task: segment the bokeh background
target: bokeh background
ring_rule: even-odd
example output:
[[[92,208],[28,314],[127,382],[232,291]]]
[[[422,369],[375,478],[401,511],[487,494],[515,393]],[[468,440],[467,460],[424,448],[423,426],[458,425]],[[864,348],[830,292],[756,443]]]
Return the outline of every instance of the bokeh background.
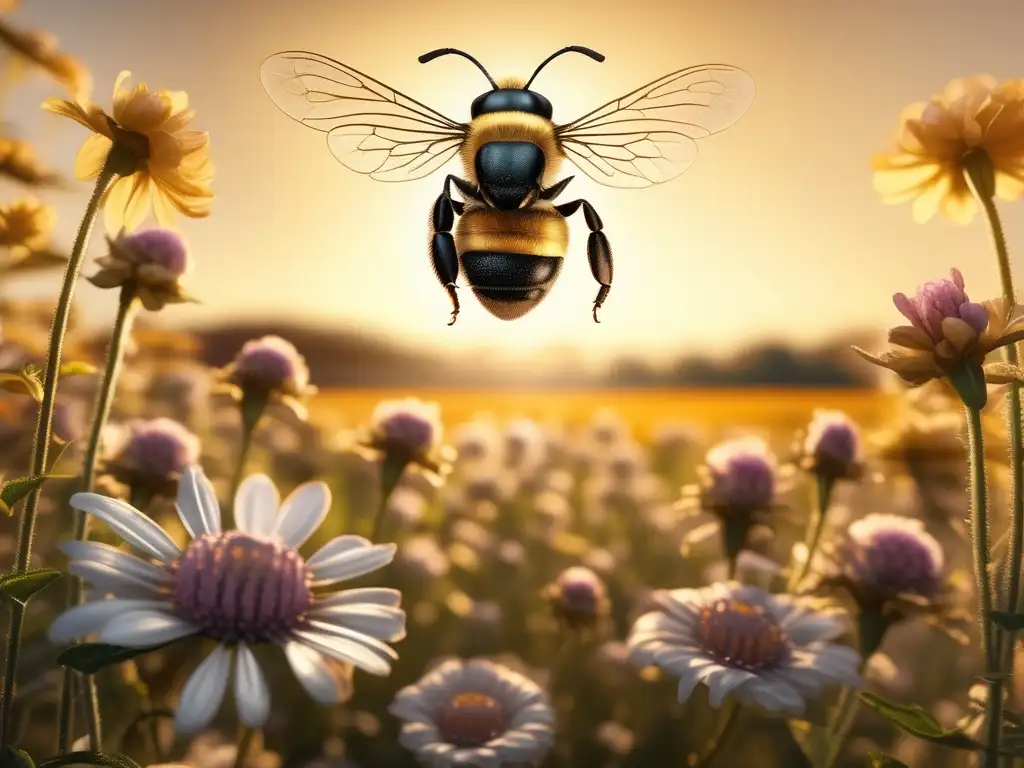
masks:
[[[248,338],[279,333],[303,353],[318,388],[308,424],[277,412],[261,427],[252,461],[286,489],[316,477],[331,482],[337,508],[322,536],[362,526],[379,502],[375,470],[346,453],[346,437],[382,398],[411,395],[441,402],[447,439],[461,451],[454,475],[441,491],[409,476],[388,513],[403,549],[389,582],[406,589],[411,635],[392,680],[359,679],[351,707],[319,712],[282,675],[281,716],[266,731],[268,765],[411,766],[394,741],[397,726],[385,712],[390,696],[443,653],[500,654],[547,681],[556,643],[539,593],[566,566],[584,563],[606,578],[614,605],[612,627],[567,679],[596,687],[567,704],[576,714],[550,766],[680,766],[707,726],[705,701],[678,707],[671,683],[640,679],[623,661],[621,640],[650,588],[695,585],[717,577],[718,557],[687,552],[683,544],[695,521],[679,522],[669,511],[709,445],[738,433],[763,435],[784,463],[816,407],[838,408],[860,423],[872,463],[864,482],[842,489],[835,527],[872,510],[919,515],[946,547],[951,572],[968,563],[959,416],[948,398],[908,396],[880,384],[849,345],[874,345],[897,316],[889,297],[959,266],[977,299],[999,293],[983,229],[938,221],[916,226],[906,209],[882,207],[872,189],[868,159],[888,147],[901,108],[940,90],[950,78],[982,72],[1017,77],[1024,6],[1013,2],[661,2],[650,0],[454,5],[353,0],[180,0],[176,2],[26,0],[3,21],[19,28],[46,29],[90,70],[101,105],[123,68],[156,87],[186,90],[198,114],[194,125],[211,133],[217,198],[210,219],[182,223],[195,263],[186,285],[201,301],[142,316],[115,405],[114,422],[167,415],[202,438],[204,466],[222,484],[229,478],[239,433],[235,406],[210,396],[212,369],[227,363]],[[464,294],[459,322],[446,327],[450,307],[427,262],[426,217],[443,178],[382,185],[335,163],[321,135],[291,122],[265,96],[257,73],[263,57],[283,49],[308,49],[343,61],[461,121],[486,83],[469,63],[452,57],[421,66],[415,57],[435,47],[456,46],[477,55],[494,76],[529,74],[546,55],[568,44],[587,45],[608,56],[603,64],[568,55],[549,67],[536,82],[563,123],[673,69],[717,60],[751,72],[759,93],[749,113],[731,130],[703,141],[695,167],[674,182],[644,190],[606,190],[578,172],[570,190],[598,208],[616,253],[615,283],[598,326],[589,315],[595,287],[586,263],[582,222],[572,222],[571,256],[555,289],[536,310],[512,324],[494,319]],[[895,630],[885,649],[893,665],[871,679],[885,694],[930,706],[947,725],[964,716],[977,659],[925,626]],[[9,70],[0,106],[6,136],[29,140],[49,165],[70,176],[83,130],[37,109],[60,86],[28,66]],[[145,755],[151,745],[135,718],[141,705],[172,706],[188,654],[102,676],[112,732]],[[7,342],[32,358],[45,336],[61,270],[5,275],[0,285]],[[52,676],[30,674],[51,667],[56,652],[40,636],[58,602],[35,602],[23,692],[34,697],[25,743],[47,743],[54,711]],[[83,281],[77,291],[71,356],[100,364],[116,306],[109,294]],[[782,721],[745,729],[723,765],[792,768],[803,760]],[[897,738],[889,726],[867,713],[860,718],[844,763],[854,767],[879,743],[913,765],[955,765],[948,754]],[[14,395],[2,394],[4,471],[26,468],[33,413]],[[89,417],[95,381],[86,375],[68,383],[59,413],[70,467]],[[38,193],[58,211],[54,248],[68,250],[90,189],[71,180],[62,188]],[[173,750],[194,766],[231,765],[231,712],[214,732]],[[37,558],[50,564],[67,527],[62,496],[55,492],[44,509]],[[761,554],[780,561],[801,531],[784,527]],[[1010,243],[1024,239],[1021,209],[1007,207],[1003,217]],[[10,557],[16,520],[0,521]],[[0,198],[15,198],[23,188],[2,180]],[[807,495],[796,477],[793,506],[800,511]],[[104,241],[95,236],[89,254],[104,255]],[[125,674],[138,696],[123,697]]]

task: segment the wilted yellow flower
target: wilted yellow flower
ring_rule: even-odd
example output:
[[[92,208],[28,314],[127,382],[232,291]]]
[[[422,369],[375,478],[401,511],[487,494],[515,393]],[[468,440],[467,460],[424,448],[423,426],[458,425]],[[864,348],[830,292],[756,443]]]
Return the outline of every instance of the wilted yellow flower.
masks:
[[[1000,84],[988,74],[951,81],[942,93],[934,96],[930,101],[911,104],[902,112],[897,138],[898,147],[895,153],[873,157],[874,186],[888,204],[913,201],[914,220],[926,222],[939,210],[957,223],[968,224],[976,211],[976,202],[964,176],[965,163],[973,153],[983,152],[994,171],[994,191],[1002,200],[1014,200],[1024,192],[1024,80],[1012,80]]]
[[[27,197],[8,204],[0,205],[0,245],[8,250],[13,259],[25,258],[35,251],[44,247],[49,241],[56,217],[52,208],[31,197]]]
[[[20,30],[0,21],[0,42],[4,43],[16,56],[14,64],[15,72],[26,64],[37,66],[45,71],[65,88],[73,98],[86,98],[92,87],[92,78],[85,66],[77,59],[59,50],[57,38],[47,31],[41,30]],[[10,9],[0,5],[0,11]]]
[[[104,195],[105,217],[108,232],[113,235],[122,227],[132,231],[141,224],[152,205],[157,221],[166,226],[175,223],[175,209],[187,217],[200,218],[207,216],[213,196],[210,186],[214,171],[208,152],[209,133],[186,129],[195,114],[188,106],[188,95],[181,91],[158,90],[152,93],[143,82],[130,89],[124,86],[131,73],[122,71],[115,82],[112,116],[92,102],[51,99],[42,104],[42,109],[73,119],[96,133],[83,144],[76,160],[75,176],[84,180],[97,178],[113,146],[131,154],[135,169],[115,180]]]
[[[855,346],[855,351],[870,362],[893,371],[910,384],[920,385],[932,380],[952,376],[967,366],[979,369],[969,374],[993,383],[1003,383],[1019,379],[1021,371],[1005,363],[990,363],[981,370],[987,355],[994,350],[1024,339],[1024,310],[1019,307],[1008,307],[1002,298],[978,304],[967,299],[962,273],[953,268],[950,279],[928,282],[919,287],[913,300],[900,292],[893,297],[894,304],[913,325],[891,328],[887,338],[894,348],[877,357]]]
[[[0,137],[0,176],[7,177],[24,184],[35,185],[51,184],[59,181],[59,176],[40,162],[31,144],[25,141]]]

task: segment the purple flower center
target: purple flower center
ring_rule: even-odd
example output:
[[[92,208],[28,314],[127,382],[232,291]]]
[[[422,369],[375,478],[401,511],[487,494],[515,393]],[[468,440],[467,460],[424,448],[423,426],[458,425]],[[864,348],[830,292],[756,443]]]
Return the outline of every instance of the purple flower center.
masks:
[[[176,231],[158,228],[141,231],[129,236],[128,241],[139,262],[160,266],[176,275],[183,275],[189,265],[189,256],[188,249],[182,237]]]
[[[597,576],[589,569],[576,567],[565,571],[558,581],[558,598],[561,608],[566,612],[572,615],[582,617],[590,617],[595,616],[605,596],[603,584]]]
[[[750,671],[773,667],[785,660],[789,654],[788,638],[777,622],[760,607],[734,599],[722,599],[702,608],[698,633],[702,648],[722,664]]]
[[[814,448],[815,458],[828,460],[841,465],[850,465],[856,460],[860,445],[859,437],[855,430],[847,423],[834,423],[825,427],[818,436],[818,441]]]
[[[775,472],[773,467],[762,455],[741,453],[730,458],[725,467],[718,469],[712,469],[712,480],[711,495],[713,504],[731,510],[750,511],[768,508],[773,502],[775,490]]]
[[[473,692],[464,692],[456,695],[443,706],[438,716],[437,725],[440,736],[444,742],[460,748],[470,748],[479,747],[501,735],[506,729],[505,715],[502,707],[495,699],[484,694]]]
[[[434,425],[426,419],[416,414],[405,412],[400,412],[392,414],[380,423],[379,428],[384,440],[387,445],[407,452],[412,455],[418,455],[427,451],[433,443],[434,437]]]
[[[296,374],[294,359],[283,350],[268,346],[253,346],[242,350],[236,361],[236,371],[243,384],[271,390],[283,389]]]
[[[944,337],[942,326],[943,319],[956,318],[965,322],[979,334],[985,330],[989,321],[988,312],[984,306],[970,301],[965,292],[965,287],[962,274],[954,268],[951,272],[951,279],[926,282],[919,287],[913,299],[901,293],[894,295],[893,300],[897,308],[914,326],[928,334],[934,342],[940,342]]]
[[[255,537],[238,531],[217,534],[208,534],[193,541],[177,562],[173,588],[174,602],[179,615],[198,626],[203,634],[223,642],[278,642],[303,622],[312,599],[306,563],[296,551],[275,540]]]
[[[180,474],[195,457],[191,455],[190,447],[182,439],[181,435],[170,429],[152,428],[135,431],[123,451],[124,458],[128,460],[133,468],[140,473],[157,477],[166,477]]]
[[[909,593],[925,597],[933,596],[939,587],[939,576],[933,554],[912,530],[885,530],[876,532],[868,542],[851,542],[848,551],[848,566],[852,577],[857,581],[871,586],[885,595]]]

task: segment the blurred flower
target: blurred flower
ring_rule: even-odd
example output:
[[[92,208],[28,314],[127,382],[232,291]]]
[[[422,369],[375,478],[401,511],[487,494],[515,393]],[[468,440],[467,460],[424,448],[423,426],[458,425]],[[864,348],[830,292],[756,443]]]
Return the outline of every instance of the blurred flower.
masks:
[[[803,468],[814,474],[830,480],[859,478],[863,471],[863,464],[860,431],[856,424],[844,412],[820,409],[815,411],[802,446],[800,463]]]
[[[50,239],[56,219],[55,211],[49,206],[32,197],[27,197],[10,203],[0,205],[0,247],[7,249],[11,258],[16,261],[24,259],[46,246]]]
[[[109,425],[108,436],[114,439],[104,465],[104,472],[141,495],[144,500],[154,495],[174,496],[181,476],[187,467],[198,462],[200,451],[200,439],[179,423],[164,417],[152,420],[135,420],[127,425]]]
[[[591,419],[590,432],[592,437],[597,444],[604,447],[609,447],[627,437],[630,431],[629,427],[617,413],[609,408],[599,408]]]
[[[396,521],[404,528],[415,528],[423,518],[426,503],[422,494],[418,491],[411,488],[398,486],[390,496],[387,502],[386,513],[390,518]]]
[[[554,712],[544,691],[530,679],[503,666],[483,660],[449,660],[434,669],[416,683],[399,691],[388,711],[404,721],[399,739],[402,746],[414,753],[421,764],[437,768],[453,766],[486,766],[494,768],[526,764],[539,764],[553,745]]]
[[[207,133],[187,129],[195,113],[189,107],[186,92],[161,90],[151,92],[143,82],[130,91],[125,85],[131,73],[123,70],[115,81],[112,116],[86,99],[71,101],[51,99],[42,104],[43,109],[74,120],[94,132],[79,151],[74,172],[80,180],[96,179],[114,147],[132,160],[132,168],[119,169],[119,176],[104,194],[106,228],[111,235],[123,226],[132,231],[142,223],[151,205],[158,222],[165,226],[174,225],[175,210],[192,219],[208,216],[213,194],[210,185],[214,172],[208,153],[209,137]]]
[[[26,185],[36,186],[51,185],[59,182],[60,176],[42,164],[36,154],[32,144],[22,140],[0,137],[0,177],[5,177]]]
[[[301,400],[316,393],[316,387],[309,384],[309,370],[305,360],[291,343],[279,336],[269,335],[245,342],[233,361],[220,371],[218,377],[227,390],[244,405],[248,399],[256,403],[264,404],[269,401],[277,401],[291,409],[300,418],[305,419],[309,415]]]
[[[175,231],[167,229],[150,229],[129,234],[122,230],[116,239],[107,238],[110,251],[109,255],[99,258],[96,263],[102,268],[88,280],[98,288],[122,288],[126,286],[139,298],[145,308],[150,311],[158,311],[169,303],[180,303],[192,300],[182,287],[179,281],[191,268],[188,246],[184,239]]]
[[[46,72],[64,87],[73,98],[87,97],[92,88],[92,78],[83,64],[77,59],[59,50],[57,38],[47,31],[41,30],[18,30],[0,20],[0,40],[16,55],[15,72],[27,63],[38,67]]]
[[[80,541],[65,542],[61,548],[72,560],[68,571],[114,597],[93,601],[69,609],[53,622],[48,635],[56,644],[97,633],[101,643],[144,649],[199,634],[217,641],[218,646],[192,674],[182,691],[174,720],[177,732],[197,732],[209,724],[219,710],[235,665],[235,696],[240,722],[255,729],[265,724],[270,714],[269,688],[250,647],[264,643],[282,646],[293,672],[312,698],[324,705],[339,704],[353,666],[378,676],[388,676],[395,653],[387,644],[405,636],[405,614],[398,606],[402,595],[392,589],[362,588],[323,594],[319,589],[375,571],[393,560],[395,545],[374,545],[359,536],[336,536],[305,561],[297,551],[319,527],[330,507],[330,492],[323,482],[300,486],[281,504],[275,485],[265,475],[249,475],[238,489],[233,507],[238,530],[222,532],[220,511],[213,487],[199,468],[191,467],[182,475],[177,502],[180,519],[193,538],[183,552],[157,523],[124,502],[90,493],[75,493],[70,504],[103,520],[128,542],[148,556],[145,560],[102,544]],[[277,594],[274,601],[258,600],[261,594]]]
[[[454,443],[459,462],[482,460],[493,456],[499,448],[501,436],[497,427],[490,419],[478,417],[460,426],[456,432]]]
[[[505,427],[505,460],[507,465],[522,470],[532,470],[542,461],[546,444],[546,436],[544,431],[538,423],[532,419],[526,418],[518,418],[509,421]]]
[[[806,699],[818,697],[826,687],[838,683],[854,686],[861,684],[858,673],[859,655],[850,648],[829,643],[844,631],[838,618],[816,611],[795,598],[729,582],[698,589],[680,589],[655,595],[658,610],[640,616],[627,638],[631,661],[640,666],[654,665],[679,678],[677,695],[680,702],[686,701],[700,682],[708,687],[710,705],[720,707],[729,695],[771,711],[782,711],[800,716],[804,711]]]
[[[423,534],[407,539],[400,547],[394,564],[413,578],[420,580],[427,578],[434,579],[442,578],[449,573],[451,565],[450,560],[434,536],[427,534]]]
[[[961,370],[969,369],[972,378],[980,378],[980,370],[986,356],[994,350],[1024,339],[1024,317],[1019,309],[1006,306],[1002,298],[978,304],[970,301],[965,292],[964,280],[958,269],[951,269],[951,279],[934,281],[920,285],[913,300],[902,293],[894,294],[893,301],[899,311],[911,322],[911,326],[900,326],[889,330],[888,340],[894,348],[877,357],[858,347],[853,349],[869,362],[893,371],[912,385],[921,385],[933,379],[957,376]],[[997,363],[987,367],[985,380],[995,383],[1004,383],[1017,377],[1000,375],[1009,366]]]
[[[238,748],[235,742],[214,731],[208,731],[201,734],[191,741],[183,758],[183,764],[192,768],[234,768],[237,758]],[[281,758],[276,753],[262,749],[258,743],[252,746],[245,764],[249,768],[280,768]],[[256,742],[261,742],[262,738],[257,738]],[[158,768],[155,766],[147,766],[147,768]]]
[[[608,460],[608,470],[614,480],[621,483],[627,482],[635,478],[645,467],[645,456],[642,448],[638,443],[631,441],[623,441],[612,446]]]
[[[911,104],[902,112],[897,138],[897,150],[892,154],[873,157],[874,186],[888,204],[913,201],[914,221],[927,222],[939,209],[953,221],[963,224],[970,222],[976,210],[976,203],[962,171],[974,155],[983,155],[994,173],[994,190],[1003,200],[1016,200],[1024,188],[1024,81],[1012,80],[1000,84],[988,74],[949,81],[942,93],[932,97],[930,101]]]
[[[544,597],[551,607],[556,616],[568,626],[575,629],[593,628],[609,613],[610,605],[604,583],[593,571],[585,567],[575,566],[567,569],[560,574],[556,581],[545,588]]]

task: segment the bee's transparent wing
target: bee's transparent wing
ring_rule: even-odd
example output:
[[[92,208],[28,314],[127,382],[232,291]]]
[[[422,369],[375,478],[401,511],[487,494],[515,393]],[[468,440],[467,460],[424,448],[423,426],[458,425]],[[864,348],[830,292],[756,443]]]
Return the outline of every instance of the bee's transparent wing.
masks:
[[[556,133],[566,157],[595,181],[611,187],[640,188],[665,182],[681,174],[693,164],[698,154],[697,140],[724,130],[734,124],[750,108],[755,92],[753,80],[747,72],[729,65],[711,64],[693,67],[668,74],[567,124],[557,126]]]
[[[286,51],[269,56],[261,66],[261,80],[267,93],[278,108],[290,117],[308,127],[327,133],[328,147],[336,159],[350,169],[380,181],[397,182],[423,178],[443,166],[457,153],[465,139],[468,126],[454,121],[421,103],[346,65],[319,54],[303,51]]]

